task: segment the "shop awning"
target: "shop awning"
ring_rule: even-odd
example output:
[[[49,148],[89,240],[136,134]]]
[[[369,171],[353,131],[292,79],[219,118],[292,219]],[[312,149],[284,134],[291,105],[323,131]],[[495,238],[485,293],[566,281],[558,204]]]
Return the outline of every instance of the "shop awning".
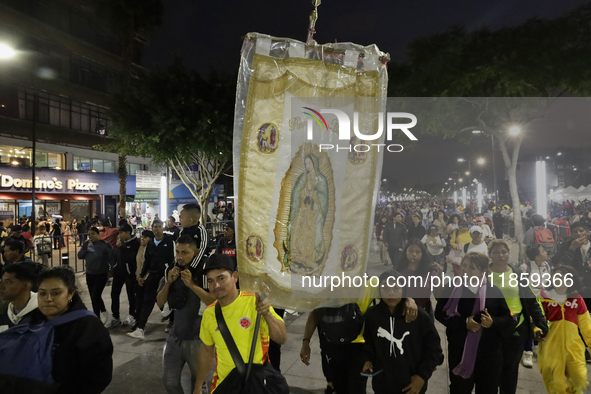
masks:
[[[52,200],[56,201],[71,200],[79,201],[100,200],[100,195],[92,195],[70,194],[58,194],[36,193],[35,197],[37,201],[38,200]],[[0,193],[0,200],[32,200],[32,193]]]

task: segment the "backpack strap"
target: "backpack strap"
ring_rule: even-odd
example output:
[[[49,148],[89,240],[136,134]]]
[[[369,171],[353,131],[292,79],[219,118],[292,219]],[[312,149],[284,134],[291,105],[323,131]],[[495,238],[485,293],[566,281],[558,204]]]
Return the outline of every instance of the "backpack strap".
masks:
[[[68,313],[63,314],[53,319],[47,321],[46,324],[49,324],[53,326],[62,325],[87,316],[97,316],[92,312],[85,309],[83,310],[79,310]]]
[[[221,306],[218,301],[215,306],[215,311],[216,319],[218,326],[220,332],[226,344],[234,362],[236,369],[241,377],[246,377],[246,366],[231,334],[224,319],[222,311]]]

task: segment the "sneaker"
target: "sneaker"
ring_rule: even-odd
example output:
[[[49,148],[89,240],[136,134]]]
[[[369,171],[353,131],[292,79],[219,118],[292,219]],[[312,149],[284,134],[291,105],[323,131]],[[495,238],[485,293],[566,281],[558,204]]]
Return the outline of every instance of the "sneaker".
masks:
[[[533,352],[531,351],[525,351],[522,358],[522,365],[527,368],[532,368],[533,366]]]
[[[113,328],[122,324],[120,319],[111,319],[111,321],[106,324],[105,327],[109,329],[112,328]]]
[[[137,339],[144,339],[144,330],[140,328],[138,328],[134,331],[126,334],[130,337]]]
[[[128,316],[122,323],[123,325],[128,326],[135,326],[136,322],[136,319],[132,316]]]
[[[167,326],[164,331],[165,333],[169,333],[174,323],[173,321],[169,321],[168,325]]]
[[[324,394],[334,394],[335,392],[334,387],[332,386],[327,386],[325,390]]]
[[[107,324],[109,319],[108,320],[109,315],[107,311],[102,311],[104,312],[100,312],[100,319],[104,326],[105,325]]]

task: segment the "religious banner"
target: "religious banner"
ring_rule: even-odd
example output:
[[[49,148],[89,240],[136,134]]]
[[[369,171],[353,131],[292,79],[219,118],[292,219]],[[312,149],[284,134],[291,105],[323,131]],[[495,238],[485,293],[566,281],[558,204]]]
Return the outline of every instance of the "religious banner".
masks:
[[[363,291],[363,286],[355,286],[360,292],[337,293],[329,285],[311,286],[328,277],[362,277],[366,271],[373,225],[373,216],[382,164],[384,133],[384,117],[387,80],[386,64],[388,57],[374,45],[364,47],[349,43],[340,43],[308,46],[298,41],[251,33],[246,36],[242,50],[237,95],[234,134],[234,187],[236,198],[236,231],[237,253],[241,290],[265,292],[274,306],[302,310],[343,303],[346,298],[356,299]]]

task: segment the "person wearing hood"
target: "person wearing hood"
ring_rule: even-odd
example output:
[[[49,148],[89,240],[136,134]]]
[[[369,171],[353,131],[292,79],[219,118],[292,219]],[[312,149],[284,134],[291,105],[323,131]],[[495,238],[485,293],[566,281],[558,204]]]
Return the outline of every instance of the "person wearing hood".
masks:
[[[381,302],[367,311],[364,317],[365,323],[364,336],[365,342],[363,355],[366,360],[363,369],[363,373],[375,374],[372,380],[372,387],[376,394],[383,394],[395,392],[403,392],[412,394],[423,393],[427,392],[427,382],[438,365],[442,364],[444,359],[439,336],[432,320],[428,313],[421,308],[418,309],[418,317],[413,322],[406,322],[403,313],[406,301],[406,288],[398,285],[397,279],[402,276],[396,271],[388,270],[380,275],[379,280]]]
[[[25,324],[30,323],[33,313],[38,308],[37,297],[37,293],[31,291],[37,284],[38,269],[37,264],[31,263],[10,264],[5,270],[0,283],[0,300],[9,302],[7,312],[0,314],[0,333],[18,324]]]
[[[113,250],[109,242],[99,239],[99,230],[95,227],[91,227],[88,231],[88,238],[84,243],[78,254],[78,259],[86,259],[86,278],[90,296],[94,313],[100,318],[104,325],[108,323],[108,313],[104,302],[102,299],[102,294],[107,282],[109,272],[112,266],[113,254]]]
[[[444,288],[436,306],[435,318],[446,327],[446,334],[448,342],[448,359],[451,394],[470,394],[475,386],[478,394],[497,394],[501,378],[503,356],[502,349],[503,337],[510,334],[514,326],[510,310],[499,288],[487,281],[489,258],[482,253],[470,252],[463,257],[460,267],[462,275],[469,279],[462,286]]]
[[[52,376],[57,388],[56,394],[99,394],[111,383],[113,368],[113,345],[108,331],[97,317],[90,314],[70,322],[55,326],[52,357]],[[42,272],[39,276],[38,309],[34,313],[32,324],[42,323],[66,314],[86,309],[76,289],[74,272],[69,266],[59,266]]]

